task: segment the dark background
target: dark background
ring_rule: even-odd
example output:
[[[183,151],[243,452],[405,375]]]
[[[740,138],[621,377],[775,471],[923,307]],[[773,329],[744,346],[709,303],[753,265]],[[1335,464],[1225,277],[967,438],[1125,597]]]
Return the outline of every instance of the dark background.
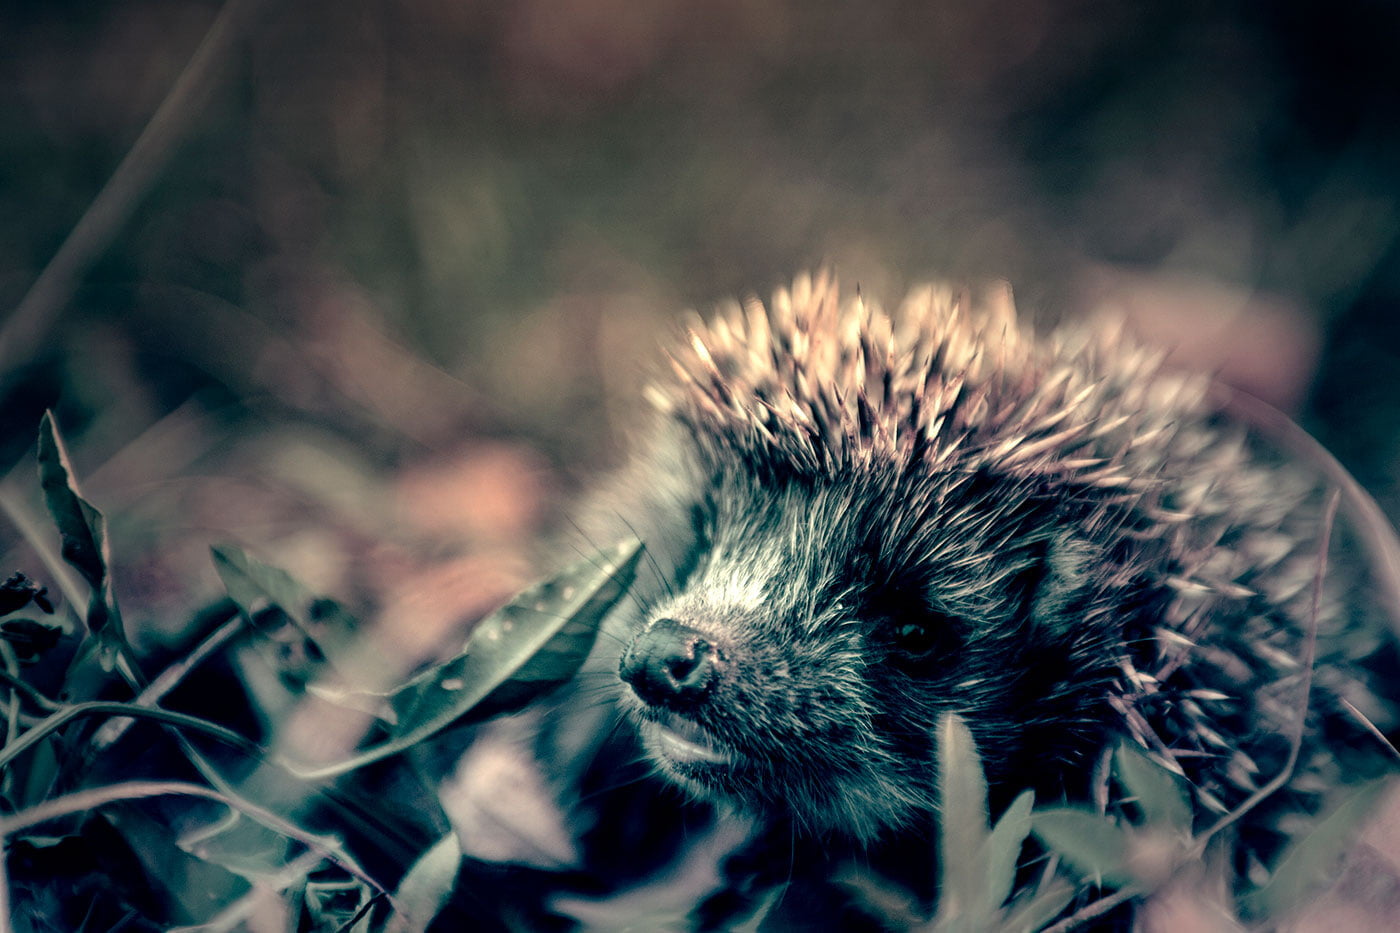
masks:
[[[38,512],[30,448],[41,408],[54,404],[88,497],[110,514],[118,589],[143,639],[171,638],[216,586],[205,546],[232,538],[354,605],[404,607],[415,631],[449,629],[541,571],[529,555],[563,500],[615,457],[639,379],[676,311],[775,286],[814,264],[832,263],[844,282],[894,305],[908,284],[933,276],[1010,279],[1024,312],[1041,321],[1116,309],[1190,365],[1208,367],[1285,407],[1336,452],[1394,515],[1400,510],[1400,250],[1400,5],[1386,1],[1101,3],[1090,0],[960,0],[948,3],[806,3],[795,0],[518,0],[350,0],[232,4],[233,31],[207,94],[175,111],[176,142],[138,160],[150,178],[44,308],[19,304],[185,69],[222,6],[196,0],[34,1],[0,7],[0,309],[0,493],[19,511]],[[10,526],[0,530],[7,568],[34,562]]]

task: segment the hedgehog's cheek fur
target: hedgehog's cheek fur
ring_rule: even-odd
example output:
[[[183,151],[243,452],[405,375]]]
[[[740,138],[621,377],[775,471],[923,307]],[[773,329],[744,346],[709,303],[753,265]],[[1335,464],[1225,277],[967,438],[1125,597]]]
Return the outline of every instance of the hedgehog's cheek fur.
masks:
[[[1041,573],[1016,612],[957,655],[934,660],[933,670],[914,675],[891,662],[887,649],[870,641],[871,627],[839,618],[788,618],[777,606],[797,604],[790,591],[775,599],[771,586],[720,585],[704,571],[679,595],[652,608],[651,620],[630,639],[618,671],[625,684],[621,704],[637,727],[642,746],[659,773],[699,798],[756,813],[782,813],[810,832],[867,840],[924,823],[935,808],[934,728],[942,713],[955,710],[969,720],[993,780],[1023,781],[1031,772],[1053,784],[1048,771],[1086,753],[1104,738],[1098,725],[1103,681],[1087,674],[1072,677],[1074,643],[1084,637],[1081,599],[1089,598],[1085,566],[1092,556],[1074,536],[1062,533],[1047,544]],[[1031,644],[1036,648],[1024,664],[1011,664],[1007,658]],[[1063,692],[1073,682],[1084,686],[1084,692]],[[1031,672],[1019,680],[1009,676],[1015,670]]]
[[[838,834],[868,842],[932,809],[932,773],[926,756],[922,768],[911,768],[907,749],[897,748],[879,733],[869,660],[858,627],[819,639],[801,639],[768,619],[746,618],[741,625],[719,623],[734,612],[686,608],[684,597],[656,617],[625,649],[619,672],[626,684],[620,704],[635,724],[644,750],[660,774],[702,799],[754,813],[786,816],[810,834]],[[694,664],[712,663],[701,689],[665,677],[694,674]],[[753,639],[735,640],[735,632],[762,633]]]

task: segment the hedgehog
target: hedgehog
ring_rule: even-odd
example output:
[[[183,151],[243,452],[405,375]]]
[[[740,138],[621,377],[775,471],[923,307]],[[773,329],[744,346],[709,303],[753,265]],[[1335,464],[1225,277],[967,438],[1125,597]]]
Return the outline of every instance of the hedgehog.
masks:
[[[742,890],[817,877],[777,929],[880,929],[826,884],[851,859],[894,877],[932,904],[931,838],[937,821],[935,725],[949,712],[966,721],[986,769],[994,812],[1027,787],[1042,801],[1086,801],[1101,793],[1106,755],[1125,740],[1185,779],[1199,814],[1226,815],[1291,765],[1289,781],[1230,829],[1240,872],[1276,856],[1290,815],[1316,813],[1330,790],[1380,768],[1375,732],[1395,727],[1395,643],[1360,589],[1330,570],[1318,597],[1326,490],[1312,472],[1267,449],[1224,412],[1210,378],[1171,370],[1161,352],[1137,344],[1118,327],[1070,325],[1040,338],[1020,323],[1005,286],[974,302],[968,291],[937,285],[914,290],[892,314],[827,275],[801,277],[769,301],[734,302],[693,323],[645,394],[654,411],[629,460],[587,510],[590,539],[636,533],[647,545],[654,570],[610,621],[583,690],[609,693],[608,714],[568,701],[544,731],[590,760],[569,774],[610,773],[572,799],[594,810],[595,840],[633,824],[653,838],[684,837],[699,807],[749,820],[751,843],[725,862],[721,891],[695,913],[697,927],[723,928]],[[629,825],[599,802],[604,784],[647,800],[651,811]],[[615,776],[628,763],[661,788],[645,792]],[[589,708],[597,741],[577,740],[579,707]],[[1295,758],[1287,737],[1301,724],[1305,736]],[[637,860],[635,840],[617,847]]]

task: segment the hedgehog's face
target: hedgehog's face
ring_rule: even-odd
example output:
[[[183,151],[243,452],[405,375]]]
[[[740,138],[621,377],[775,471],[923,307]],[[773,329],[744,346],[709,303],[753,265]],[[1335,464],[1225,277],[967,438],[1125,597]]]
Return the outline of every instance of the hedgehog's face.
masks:
[[[970,722],[995,777],[1023,753],[1027,729],[1060,711],[1072,647],[1052,635],[1060,626],[1034,624],[1037,600],[1058,587],[1047,584],[1045,539],[1027,528],[1027,517],[992,499],[946,516],[933,507],[934,498],[891,506],[891,490],[872,489],[864,482],[715,496],[697,512],[693,565],[671,594],[653,606],[620,660],[626,705],[659,772],[708,799],[726,799],[748,810],[786,812],[807,829],[867,839],[924,817],[934,806],[932,735],[940,715],[954,710]],[[1035,672],[1054,669],[1050,681]]]

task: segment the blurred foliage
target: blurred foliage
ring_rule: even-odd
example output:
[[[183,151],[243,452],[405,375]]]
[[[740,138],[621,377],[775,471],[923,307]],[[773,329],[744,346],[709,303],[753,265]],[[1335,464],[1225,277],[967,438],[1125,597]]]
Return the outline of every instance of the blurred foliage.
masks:
[[[149,679],[123,636],[112,588],[104,515],[80,494],[52,418],[46,413],[40,437],[40,477],[52,526],[37,533],[63,542],[45,572],[62,578],[67,600],[57,605],[25,575],[13,574],[0,588],[0,679],[8,694],[0,770],[0,837],[5,850],[1,926],[22,931],[116,928],[160,929],[187,923],[208,931],[242,929],[245,921],[297,931],[368,930],[388,923],[389,894],[403,878],[408,888],[392,910],[421,930],[449,894],[456,871],[428,858],[404,872],[423,849],[460,857],[435,791],[442,778],[408,753],[446,729],[518,710],[572,678],[590,650],[601,619],[628,591],[642,552],[635,541],[604,551],[527,590],[482,620],[456,655],[411,675],[413,659],[398,656],[382,631],[368,634],[332,599],[314,596],[292,576],[228,546],[213,551],[232,606],[190,624],[199,642]],[[235,666],[249,689],[211,690],[210,668]],[[396,808],[381,806],[388,774]],[[61,612],[75,617],[66,625],[49,619]],[[248,713],[267,725],[247,729]],[[195,687],[183,697],[176,690],[187,680]],[[158,810],[136,803],[161,798]],[[65,563],[83,582],[64,577]],[[223,811],[200,810],[211,801]]]
[[[1009,278],[1034,316],[1050,319],[1115,306],[1179,353],[1301,413],[1394,513],[1400,434],[1395,430],[1400,126],[1388,116],[1400,75],[1384,39],[1400,28],[1400,9],[1356,0],[1320,12],[1303,3],[886,2],[531,0],[361,0],[283,4],[238,0],[243,13],[205,92],[177,115],[180,128],[145,187],[26,345],[3,347],[16,322],[0,320],[0,469],[24,459],[42,408],[56,405],[93,492],[110,506],[129,603],[142,609],[136,640],[169,630],[189,594],[217,587],[195,544],[211,531],[261,547],[320,586],[381,607],[426,586],[468,619],[528,580],[529,548],[565,493],[613,456],[640,380],[674,311],[782,283],[798,270],[831,261],[846,280],[891,303],[909,282],[932,276]],[[192,0],[7,4],[0,24],[0,306],[15,308],[183,72],[224,4]]]
[[[1176,929],[1207,931],[1245,930],[1239,916],[1249,914],[1257,929],[1321,929],[1327,915],[1300,916],[1303,907],[1364,860],[1353,844],[1363,820],[1374,813],[1382,791],[1394,782],[1377,780],[1346,788],[1330,812],[1297,835],[1272,869],[1252,878],[1238,874],[1225,847],[1210,844],[1238,814],[1194,830],[1187,780],[1125,740],[1113,754],[1111,771],[1116,789],[1099,807],[1052,805],[1034,807],[1033,792],[1023,791],[989,827],[988,788],[973,735],[961,718],[949,712],[937,730],[940,820],[936,862],[939,874],[937,914],[924,918],[912,893],[868,871],[849,871],[844,882],[889,929],[945,933],[1064,931],[1081,929]],[[1164,895],[1193,899],[1195,910],[1171,920],[1154,911]],[[1147,903],[1136,924],[1124,905],[1134,901]],[[1357,901],[1384,901],[1374,893]],[[1371,923],[1385,914],[1370,914]]]

